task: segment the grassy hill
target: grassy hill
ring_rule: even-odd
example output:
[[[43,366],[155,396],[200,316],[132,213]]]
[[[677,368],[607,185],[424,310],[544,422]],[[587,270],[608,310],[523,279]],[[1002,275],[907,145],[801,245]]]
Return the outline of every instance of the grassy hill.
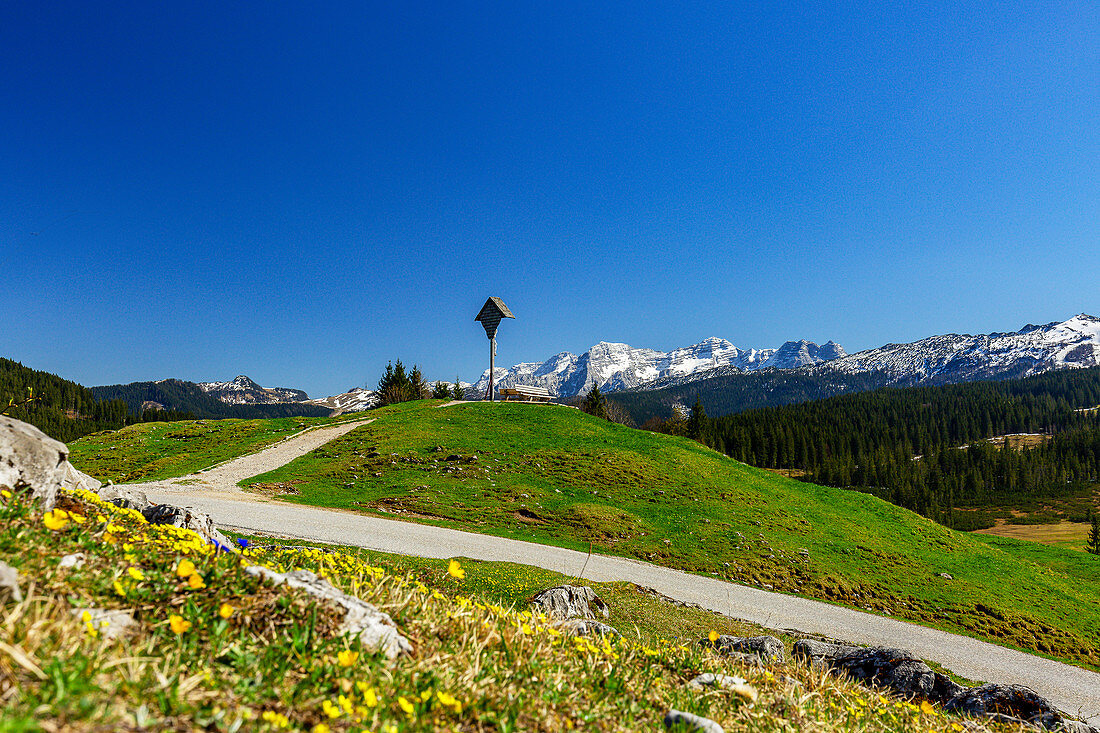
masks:
[[[1070,560],[1055,547],[1040,556],[1017,551],[1013,544],[957,532],[866,494],[803,483],[744,465],[690,440],[625,428],[561,406],[475,403],[438,409],[439,401],[420,401],[374,410],[375,420],[281,468],[245,483],[292,484],[299,493],[282,497],[289,501],[342,508],[535,541],[640,558],[676,568],[872,610],[1036,652],[1094,668],[1100,667],[1100,613],[1095,594],[1098,557],[1077,555]]]

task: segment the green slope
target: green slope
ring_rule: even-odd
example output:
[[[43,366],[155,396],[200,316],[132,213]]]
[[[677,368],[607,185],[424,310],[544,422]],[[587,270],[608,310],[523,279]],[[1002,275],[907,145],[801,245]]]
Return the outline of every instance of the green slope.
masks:
[[[372,411],[373,421],[281,468],[248,481],[294,485],[299,493],[283,497],[289,501],[341,508],[548,543],[646,559],[668,566],[873,610],[1097,668],[1100,664],[1100,609],[1095,590],[1100,557],[1049,548],[1038,554],[1001,542],[952,531],[918,515],[865,494],[794,481],[739,463],[690,440],[625,428],[562,406],[473,403],[438,410],[439,401],[420,401]]]

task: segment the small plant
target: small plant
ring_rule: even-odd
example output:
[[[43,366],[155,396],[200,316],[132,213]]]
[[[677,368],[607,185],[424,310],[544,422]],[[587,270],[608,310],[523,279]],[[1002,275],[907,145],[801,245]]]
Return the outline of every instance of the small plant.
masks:
[[[1093,514],[1091,522],[1091,528],[1086,546],[1086,550],[1090,553],[1100,555],[1100,516]]]

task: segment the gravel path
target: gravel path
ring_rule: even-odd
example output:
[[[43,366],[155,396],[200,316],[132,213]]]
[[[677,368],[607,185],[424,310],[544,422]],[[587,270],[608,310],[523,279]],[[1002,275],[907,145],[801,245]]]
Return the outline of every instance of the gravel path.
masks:
[[[771,628],[806,635],[818,635],[858,644],[901,647],[970,679],[1027,685],[1064,710],[1100,726],[1100,674],[962,636],[807,599],[770,592],[617,557],[591,555],[583,574],[586,581],[628,581],[653,588],[668,596]],[[219,526],[320,542],[362,547],[387,552],[437,558],[457,557],[528,564],[570,575],[579,575],[587,555],[571,550],[462,531],[273,501],[237,489],[236,482],[272,469],[370,420],[305,432],[261,452],[186,478],[199,483],[161,482],[137,485],[155,502],[185,503],[211,515]]]

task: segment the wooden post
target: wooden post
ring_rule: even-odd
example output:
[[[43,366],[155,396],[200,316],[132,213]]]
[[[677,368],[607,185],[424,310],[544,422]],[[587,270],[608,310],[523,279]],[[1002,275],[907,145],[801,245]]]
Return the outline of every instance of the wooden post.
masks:
[[[494,401],[494,388],[495,376],[494,372],[495,350],[495,338],[490,338],[490,363],[489,378],[488,401]]]

